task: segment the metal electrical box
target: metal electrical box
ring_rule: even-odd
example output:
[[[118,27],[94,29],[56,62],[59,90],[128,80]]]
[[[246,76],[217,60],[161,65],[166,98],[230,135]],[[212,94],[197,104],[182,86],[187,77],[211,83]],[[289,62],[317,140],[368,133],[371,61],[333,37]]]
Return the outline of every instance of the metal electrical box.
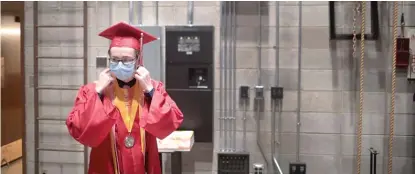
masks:
[[[162,74],[164,74],[164,62],[162,59],[162,52],[161,39],[158,39],[148,44],[144,44],[143,47],[143,63],[145,68],[150,72],[151,76],[151,78],[155,80],[164,82],[164,80]],[[156,37],[161,38],[162,32],[162,27],[158,26],[141,26],[137,28],[139,28],[148,33]]]
[[[184,121],[179,129],[182,130],[193,130],[195,133],[195,142],[213,142],[213,97],[214,77],[213,73],[214,67],[214,26],[169,26],[165,28],[166,48],[166,89],[169,94],[174,100],[184,114]]]
[[[289,166],[289,174],[306,174],[306,164],[304,163],[290,163]]]

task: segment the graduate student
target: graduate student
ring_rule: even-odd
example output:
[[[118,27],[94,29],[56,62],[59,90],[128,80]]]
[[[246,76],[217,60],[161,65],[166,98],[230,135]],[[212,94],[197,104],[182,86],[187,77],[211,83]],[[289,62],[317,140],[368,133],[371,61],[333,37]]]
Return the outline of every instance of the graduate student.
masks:
[[[72,110],[67,117],[66,124],[70,135],[79,142],[92,148],[88,174],[161,174],[161,170],[156,139],[163,139],[177,129],[183,121],[183,115],[179,108],[166,92],[162,83],[151,79],[150,74],[142,63],[142,46],[157,39],[155,37],[128,24],[122,22],[109,27],[98,35],[111,40],[109,51],[109,68],[101,72],[97,81],[83,86],[79,90]]]

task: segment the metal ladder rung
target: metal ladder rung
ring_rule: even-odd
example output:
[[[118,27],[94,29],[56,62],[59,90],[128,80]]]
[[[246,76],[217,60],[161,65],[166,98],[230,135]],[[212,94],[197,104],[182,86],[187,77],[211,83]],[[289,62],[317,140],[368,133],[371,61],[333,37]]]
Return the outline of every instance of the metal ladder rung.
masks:
[[[35,27],[42,28],[82,28],[85,26],[83,25],[38,25]]]
[[[41,151],[47,151],[62,152],[84,152],[84,150],[78,150],[72,149],[74,150],[70,149],[59,149],[55,148],[57,149],[53,148],[39,148],[36,150]]]
[[[55,56],[57,57],[43,56],[39,56],[36,58],[41,59],[84,59],[84,57],[61,57]]]
[[[74,87],[70,86],[66,86],[68,87],[62,86],[42,86],[40,87],[36,87],[36,89],[41,90],[77,90],[81,87],[79,85],[78,87],[72,86]]]
[[[46,121],[66,121],[66,119],[62,118],[52,118],[42,117],[38,117],[37,120]]]

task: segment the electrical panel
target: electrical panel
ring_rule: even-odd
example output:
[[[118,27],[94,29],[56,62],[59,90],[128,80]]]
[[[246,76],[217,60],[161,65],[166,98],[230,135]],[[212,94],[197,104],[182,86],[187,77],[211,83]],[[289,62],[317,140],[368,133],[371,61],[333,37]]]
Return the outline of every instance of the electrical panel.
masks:
[[[174,100],[183,113],[185,118],[179,130],[193,130],[195,133],[195,142],[213,142],[213,99],[214,77],[213,73],[214,69],[213,65],[214,57],[214,26],[170,26],[165,29],[166,45],[166,89],[169,94]]]

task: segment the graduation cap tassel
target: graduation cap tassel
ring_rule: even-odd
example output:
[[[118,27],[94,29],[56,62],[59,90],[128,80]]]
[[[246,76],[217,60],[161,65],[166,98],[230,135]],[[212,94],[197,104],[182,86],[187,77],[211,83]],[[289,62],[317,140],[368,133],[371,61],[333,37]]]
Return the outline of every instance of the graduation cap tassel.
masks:
[[[140,42],[140,50],[141,48],[139,58],[140,58],[139,63],[141,66],[144,66],[143,61],[143,49],[144,51],[143,44],[143,33],[141,33]]]

